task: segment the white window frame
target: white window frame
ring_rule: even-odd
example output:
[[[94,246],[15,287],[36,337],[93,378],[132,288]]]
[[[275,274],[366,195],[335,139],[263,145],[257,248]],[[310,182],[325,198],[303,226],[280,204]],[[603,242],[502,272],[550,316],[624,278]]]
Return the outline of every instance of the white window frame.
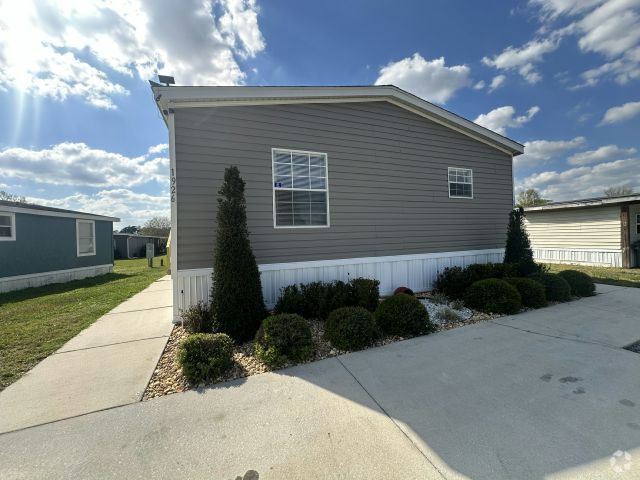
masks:
[[[96,256],[96,245],[97,241],[95,233],[95,221],[93,220],[76,219],[76,249],[78,257],[89,256]],[[92,225],[93,247],[93,251],[90,253],[81,253],[79,248],[80,240],[79,235],[80,231],[79,226],[80,223],[87,223]]]
[[[11,236],[9,237],[0,237],[0,241],[15,241],[16,239],[16,233],[15,214],[11,212],[8,212],[0,211],[0,216],[8,216],[10,219]]]
[[[283,147],[273,147],[271,150],[271,157],[272,179],[271,185],[272,191],[272,201],[273,225],[274,229],[317,229],[330,228],[329,178],[329,163],[328,154],[324,152],[309,151],[292,149]],[[326,180],[324,189],[310,189],[292,188],[276,187],[275,182],[274,153],[277,151],[287,151],[296,154],[320,155],[325,157],[325,168]],[[326,225],[276,225],[276,190],[297,191],[317,191],[326,193],[326,215],[327,221]]]
[[[449,198],[466,199],[473,199],[474,197],[473,173],[473,169],[469,168],[461,167],[448,167],[447,174],[447,179],[448,181],[447,185]],[[467,196],[451,195],[451,190],[450,185],[453,183],[459,183],[471,185],[471,195]],[[466,170],[470,172],[470,176],[471,180],[470,182],[452,182],[450,179],[450,175],[452,170]]]

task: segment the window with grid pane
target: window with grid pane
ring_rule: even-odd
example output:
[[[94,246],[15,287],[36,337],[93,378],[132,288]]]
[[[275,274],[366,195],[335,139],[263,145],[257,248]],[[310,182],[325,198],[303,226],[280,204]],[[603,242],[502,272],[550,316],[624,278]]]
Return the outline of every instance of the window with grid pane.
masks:
[[[327,154],[321,153],[276,149],[272,150],[274,200],[274,227],[321,227],[328,226],[327,184]]]
[[[453,198],[473,198],[473,178],[471,169],[449,167],[448,170],[449,196]]]
[[[86,220],[76,220],[77,248],[77,256],[83,256],[94,255],[96,254],[95,245],[95,225],[94,221]]]
[[[11,213],[0,213],[0,240],[15,240],[15,227],[14,223],[15,219],[14,215]]]

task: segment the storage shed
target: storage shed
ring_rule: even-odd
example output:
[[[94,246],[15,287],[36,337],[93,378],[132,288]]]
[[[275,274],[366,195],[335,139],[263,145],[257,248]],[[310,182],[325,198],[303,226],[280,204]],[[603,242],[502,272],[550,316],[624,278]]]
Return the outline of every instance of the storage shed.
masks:
[[[116,218],[44,206],[4,201],[0,201],[0,292],[4,292],[53,283],[65,282],[112,272],[113,266],[113,254],[112,241],[113,223],[120,220]]]
[[[531,241],[535,259],[542,262],[593,265],[629,268],[640,266],[640,255],[635,247],[640,241],[640,194],[609,198],[595,198],[555,203],[539,206],[525,208],[527,230]]]
[[[114,252],[115,258],[122,259],[140,258],[146,256],[146,243],[153,243],[154,247],[155,255],[163,255],[166,253],[167,241],[167,237],[151,236],[116,233],[113,235],[114,241]]]

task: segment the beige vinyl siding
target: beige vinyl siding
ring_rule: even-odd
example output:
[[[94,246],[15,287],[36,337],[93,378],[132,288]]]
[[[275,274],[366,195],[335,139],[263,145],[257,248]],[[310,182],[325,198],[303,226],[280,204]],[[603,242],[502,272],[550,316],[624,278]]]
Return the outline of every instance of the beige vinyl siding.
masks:
[[[503,248],[508,214],[512,205],[512,157],[505,153],[387,102],[363,102],[359,103],[181,108],[175,110],[178,247],[178,269],[211,268],[216,227],[217,192],[222,182],[225,168],[236,164],[246,184],[247,214],[252,246],[259,264]],[[273,229],[272,148],[277,148],[327,153],[328,159],[330,228]],[[448,198],[448,167],[473,168],[474,199]]]
[[[620,206],[610,206],[608,207],[581,208],[527,212],[525,221],[533,248],[599,249],[621,249],[621,233]]]

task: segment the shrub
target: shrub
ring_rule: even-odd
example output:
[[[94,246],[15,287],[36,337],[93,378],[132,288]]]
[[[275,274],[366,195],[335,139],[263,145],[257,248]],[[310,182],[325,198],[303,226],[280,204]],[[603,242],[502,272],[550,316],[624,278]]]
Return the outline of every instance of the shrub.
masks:
[[[379,287],[380,283],[377,279],[355,278],[350,281],[352,302],[353,306],[362,307],[372,312],[376,309],[379,303]]]
[[[414,296],[414,294],[413,290],[407,287],[401,286],[399,287],[398,287],[394,290],[393,295],[400,294],[400,293],[407,294],[413,296]]]
[[[450,307],[453,309],[458,310],[462,310],[464,307],[464,301],[462,300],[454,300],[450,302]]]
[[[335,347],[342,350],[359,350],[366,347],[372,343],[377,336],[377,327],[371,312],[362,307],[344,307],[334,310],[328,317],[325,326],[325,338]]]
[[[530,244],[530,240],[524,224],[524,211],[520,206],[510,211],[505,250],[504,263],[511,263],[518,266],[519,275],[524,276],[529,276],[539,272],[539,268],[536,264],[533,258],[533,252]]]
[[[544,285],[530,278],[518,277],[504,278],[504,280],[516,288],[521,296],[522,305],[526,307],[535,308],[540,308],[546,306],[547,303]]]
[[[214,265],[212,277],[211,308],[216,330],[226,333],[237,341],[248,340],[254,336],[262,320],[267,314],[264,304],[259,271],[250,244],[246,218],[246,203],[244,195],[245,182],[241,178],[237,167],[233,166],[225,169],[224,182],[219,192],[217,219],[217,232],[214,251]]]
[[[591,296],[595,294],[595,285],[592,279],[589,275],[579,271],[573,270],[565,270],[558,273],[558,275],[564,279],[569,284],[572,295],[579,297]]]
[[[264,319],[255,337],[254,350],[257,357],[266,364],[272,367],[278,367],[290,361],[297,362],[306,360],[313,354],[313,344],[311,330],[306,320],[298,314],[277,314]]]
[[[447,297],[451,299],[462,299],[467,286],[467,278],[464,270],[461,267],[455,266],[446,268],[438,274],[433,284],[433,289],[438,292],[442,293]]]
[[[459,314],[449,307],[445,307],[438,312],[437,313],[437,318],[443,322],[448,323],[461,322],[462,318]]]
[[[187,337],[180,345],[178,349],[177,358],[178,363],[181,367],[184,374],[191,383],[198,383],[209,380],[213,380],[221,375],[232,366],[233,346],[233,341],[228,335],[220,333],[215,334],[205,333],[195,333]]]
[[[548,301],[557,301],[562,302],[570,300],[571,296],[571,288],[567,281],[559,275],[550,273],[545,273],[534,276],[534,280],[538,281],[545,286],[545,294]]]
[[[516,288],[503,280],[499,279],[485,279],[474,283],[470,286],[465,295],[465,302],[468,307],[489,313],[503,313],[510,314],[518,312],[521,306],[521,297]]]
[[[390,297],[382,301],[375,312],[375,319],[378,326],[382,331],[388,334],[401,336],[408,335],[416,335],[424,333],[429,333],[435,330],[435,326],[430,322],[427,310],[415,297],[405,294],[399,294]]]
[[[443,293],[439,292],[435,292],[431,294],[431,301],[437,304],[449,305],[449,301],[447,297]]]
[[[212,319],[210,310],[208,305],[203,302],[199,302],[195,305],[193,305],[181,313],[182,325],[189,333],[210,333],[212,330]]]
[[[518,266],[510,263],[487,263],[485,264],[473,264],[468,266],[465,270],[466,276],[467,288],[472,284],[478,281],[490,278],[501,278],[517,276],[518,274]]]
[[[295,313],[306,318],[326,319],[330,312],[338,308],[349,306],[360,306],[374,312],[379,302],[379,281],[365,278],[352,279],[349,283],[338,281],[328,283],[314,282],[307,284],[293,285],[283,288],[275,307],[276,313]]]

